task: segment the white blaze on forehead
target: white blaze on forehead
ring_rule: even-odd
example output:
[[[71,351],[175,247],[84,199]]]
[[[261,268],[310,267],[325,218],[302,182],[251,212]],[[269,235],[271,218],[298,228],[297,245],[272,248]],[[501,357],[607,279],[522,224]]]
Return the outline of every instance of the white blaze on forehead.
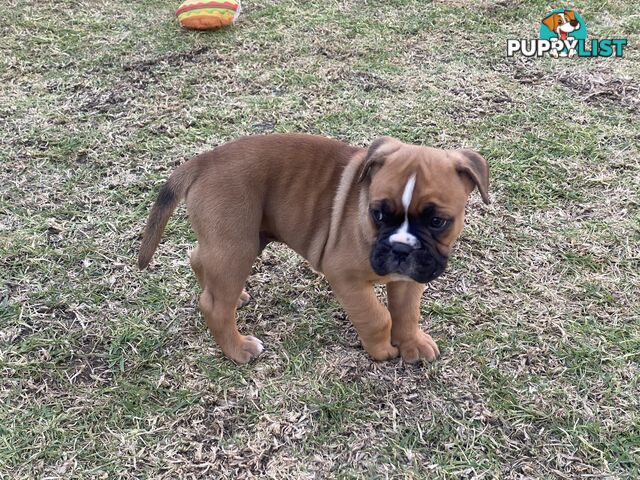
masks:
[[[407,211],[411,202],[412,196],[416,181],[416,174],[412,174],[409,178],[405,186],[402,197],[402,203],[406,214]]]
[[[418,239],[413,234],[409,233],[408,209],[411,202],[412,197],[416,181],[416,174],[412,174],[409,178],[405,186],[402,197],[402,203],[405,215],[404,220],[400,227],[389,238],[389,243],[402,243],[413,247],[417,247],[419,243]]]

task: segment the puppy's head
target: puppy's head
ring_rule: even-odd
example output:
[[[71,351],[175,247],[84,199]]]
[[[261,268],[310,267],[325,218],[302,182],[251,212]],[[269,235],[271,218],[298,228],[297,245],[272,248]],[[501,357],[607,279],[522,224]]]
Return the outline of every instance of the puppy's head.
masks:
[[[435,279],[445,270],[451,248],[463,228],[465,206],[469,194],[477,186],[485,203],[489,204],[488,191],[489,175],[487,161],[471,150],[444,150],[408,145],[389,137],[384,137],[377,140],[370,146],[361,171],[360,180],[368,185],[368,196],[367,215],[376,235],[370,253],[370,262],[373,269],[379,276],[394,275],[410,278],[418,282],[426,283]]]
[[[558,31],[566,33],[570,33],[580,29],[580,23],[576,18],[574,10],[565,10],[564,12],[554,13],[543,19],[542,23],[546,25],[550,30],[557,33]]]

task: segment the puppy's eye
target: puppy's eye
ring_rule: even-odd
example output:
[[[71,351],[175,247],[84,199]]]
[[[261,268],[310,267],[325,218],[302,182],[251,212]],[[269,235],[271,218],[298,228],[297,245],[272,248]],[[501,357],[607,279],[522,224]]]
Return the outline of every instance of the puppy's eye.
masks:
[[[382,222],[384,218],[384,214],[381,209],[372,209],[371,211],[371,215],[375,223],[378,224]]]
[[[441,217],[432,217],[429,223],[429,227],[434,230],[441,230],[448,224],[448,220],[445,219]]]

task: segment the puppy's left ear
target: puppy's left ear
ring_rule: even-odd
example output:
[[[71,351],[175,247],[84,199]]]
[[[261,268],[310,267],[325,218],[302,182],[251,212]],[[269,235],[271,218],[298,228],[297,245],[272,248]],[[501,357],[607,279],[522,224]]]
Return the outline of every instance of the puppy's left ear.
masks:
[[[371,143],[366,156],[363,162],[360,174],[358,179],[358,183],[361,183],[367,179],[371,178],[376,168],[384,165],[385,157],[389,152],[388,146],[398,143],[398,141],[390,137],[379,137]]]
[[[547,17],[542,20],[542,23],[550,29],[554,33],[558,26],[558,15],[554,13]]]
[[[458,155],[456,159],[456,169],[460,174],[469,178],[478,189],[485,204],[490,204],[490,199],[488,194],[489,184],[489,173],[488,162],[480,155],[476,152],[471,150],[457,150]]]

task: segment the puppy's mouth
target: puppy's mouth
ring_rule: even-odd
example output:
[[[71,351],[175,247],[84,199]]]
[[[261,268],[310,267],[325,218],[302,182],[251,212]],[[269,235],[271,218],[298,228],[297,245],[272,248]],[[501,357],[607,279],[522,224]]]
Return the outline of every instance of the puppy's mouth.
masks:
[[[445,271],[448,258],[442,255],[429,245],[420,245],[419,249],[402,244],[392,244],[385,240],[381,240],[374,245],[370,254],[370,263],[375,273],[381,276],[394,274],[406,276],[420,283],[427,283],[436,279]]]
[[[568,36],[568,34],[573,32],[579,29],[579,22],[575,21],[570,21],[560,26],[559,31],[561,40],[566,40]]]

